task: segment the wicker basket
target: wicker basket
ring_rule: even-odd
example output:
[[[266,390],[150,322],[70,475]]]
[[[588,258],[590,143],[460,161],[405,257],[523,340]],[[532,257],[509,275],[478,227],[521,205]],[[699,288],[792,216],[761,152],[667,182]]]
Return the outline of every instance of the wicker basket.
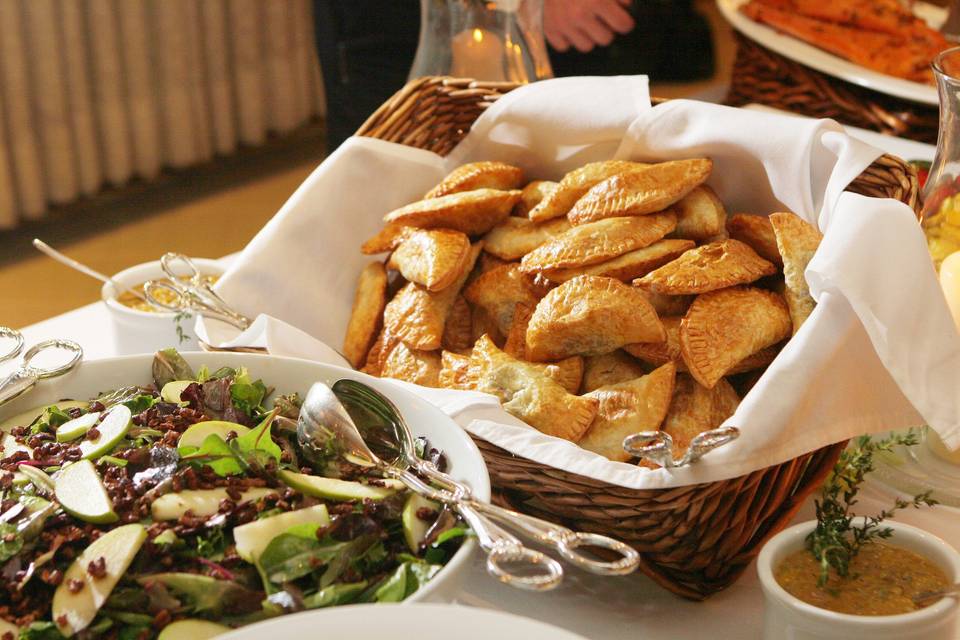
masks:
[[[833,118],[843,123],[932,144],[936,144],[938,129],[938,107],[909,101],[858,86],[819,72],[789,59],[762,46],[740,34],[736,34],[738,46],[732,74],[731,88],[725,102],[733,106],[757,103],[817,118]]]
[[[788,462],[724,481],[660,490],[631,490],[562,471],[513,455],[485,441],[476,440],[490,471],[497,497],[518,508],[589,531],[608,534],[632,544],[642,553],[642,571],[673,593],[699,600],[732,584],[758,552],[763,543],[788,523],[806,497],[818,486],[833,465],[845,443],[839,443],[799,457]],[[446,154],[460,141],[483,110],[513,86],[434,77],[412,81],[375,112],[357,133]],[[917,182],[912,168],[893,156],[883,156],[864,172],[848,189],[869,196],[896,198],[916,208]]]

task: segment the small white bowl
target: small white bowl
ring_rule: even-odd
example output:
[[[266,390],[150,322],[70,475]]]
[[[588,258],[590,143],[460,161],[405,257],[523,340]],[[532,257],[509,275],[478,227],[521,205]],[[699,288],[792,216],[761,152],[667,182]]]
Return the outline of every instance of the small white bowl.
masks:
[[[793,596],[780,586],[774,577],[774,569],[789,555],[804,546],[805,537],[816,527],[816,521],[808,521],[786,529],[768,541],[759,554],[757,568],[765,600],[764,629],[763,637],[768,640],[786,638],[794,640],[848,640],[852,638],[869,638],[873,640],[955,640],[959,602],[956,597],[947,597],[926,608],[906,614],[879,616],[861,616],[834,612],[811,605]],[[960,553],[943,540],[918,528],[892,521],[883,525],[895,530],[891,542],[929,559],[944,572],[951,584],[960,581]]]
[[[169,347],[175,347],[182,350],[195,350],[198,345],[193,329],[194,321],[186,318],[179,323],[187,339],[181,341],[176,329],[175,312],[149,312],[137,310],[116,301],[118,293],[111,284],[105,283],[101,290],[101,296],[108,309],[112,321],[115,344],[119,353],[137,353],[150,352]],[[158,260],[130,267],[112,276],[113,280],[122,286],[135,287],[149,280],[158,280],[166,278]],[[204,275],[222,275],[224,267],[214,260],[198,258],[190,258]]]

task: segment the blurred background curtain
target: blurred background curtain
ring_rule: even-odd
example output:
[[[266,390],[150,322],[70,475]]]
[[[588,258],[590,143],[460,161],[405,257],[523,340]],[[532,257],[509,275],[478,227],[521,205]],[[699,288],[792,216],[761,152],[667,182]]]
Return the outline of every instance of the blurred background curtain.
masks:
[[[0,0],[0,229],[16,226],[20,220],[41,218],[49,205],[65,204],[109,186],[120,186],[132,179],[153,179],[165,168],[182,168],[236,152],[239,147],[260,145],[271,133],[284,134],[323,112],[323,91],[314,43],[310,0]]]

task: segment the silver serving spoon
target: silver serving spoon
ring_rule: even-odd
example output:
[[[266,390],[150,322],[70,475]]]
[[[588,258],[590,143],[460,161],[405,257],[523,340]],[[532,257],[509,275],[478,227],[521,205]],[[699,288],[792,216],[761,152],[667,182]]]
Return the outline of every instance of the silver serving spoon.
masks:
[[[49,246],[50,245],[36,238],[31,242],[36,249],[60,263],[88,276],[111,285],[117,293],[129,293],[144,302],[149,302],[143,293],[132,288],[125,287],[108,276],[95,270],[90,267],[71,258]]]
[[[356,380],[342,379],[333,385],[333,390],[341,401],[355,411],[354,416],[372,415],[376,420],[354,420],[365,427],[360,434],[393,466],[402,469],[412,468],[415,472],[452,491],[479,512],[530,537],[540,543],[555,549],[564,559],[581,568],[599,575],[623,575],[631,573],[639,567],[640,559],[638,552],[627,544],[600,534],[577,532],[553,523],[473,498],[469,487],[440,471],[433,463],[417,456],[413,435],[400,412],[391,400],[372,387]],[[600,561],[583,553],[579,547],[599,547],[620,556],[614,561]]]
[[[302,405],[298,422],[297,437],[305,456],[314,461],[329,460],[332,455],[363,466],[376,468],[386,476],[398,479],[415,492],[431,500],[450,505],[460,514],[475,533],[482,549],[487,552],[487,569],[490,574],[506,584],[530,590],[549,590],[559,585],[563,577],[563,569],[557,561],[539,552],[527,548],[515,537],[476,511],[473,506],[452,493],[435,488],[406,469],[400,469],[383,461],[368,448],[352,419],[328,385],[318,382],[312,386]]]
[[[913,598],[914,603],[919,606],[927,606],[945,597],[960,595],[960,583],[956,583],[942,589],[919,594]]]

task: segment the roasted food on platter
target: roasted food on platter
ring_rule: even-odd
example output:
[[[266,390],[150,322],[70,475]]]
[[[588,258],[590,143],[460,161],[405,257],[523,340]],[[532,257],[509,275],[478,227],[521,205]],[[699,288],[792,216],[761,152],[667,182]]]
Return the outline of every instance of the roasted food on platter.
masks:
[[[740,9],[748,17],[867,68],[893,76],[917,82],[933,84],[934,80],[930,64],[936,55],[951,46],[941,33],[931,28],[898,0],[751,0]]]
[[[522,184],[523,172],[502,163],[480,162],[458,168],[422,200],[385,214],[386,228],[363,245],[363,253],[390,253],[383,261],[369,263],[361,275],[344,348],[352,363],[368,372],[431,387],[481,391],[498,397],[506,411],[546,434],[565,439],[617,462],[632,461],[621,445],[626,435],[660,429],[671,435],[679,455],[699,433],[716,428],[733,414],[745,393],[815,307],[802,274],[822,239],[817,229],[792,213],[728,215],[719,196],[705,183],[716,168],[707,157],[661,162],[598,161],[571,171],[557,182],[537,181]],[[389,301],[385,283],[400,278]]]

